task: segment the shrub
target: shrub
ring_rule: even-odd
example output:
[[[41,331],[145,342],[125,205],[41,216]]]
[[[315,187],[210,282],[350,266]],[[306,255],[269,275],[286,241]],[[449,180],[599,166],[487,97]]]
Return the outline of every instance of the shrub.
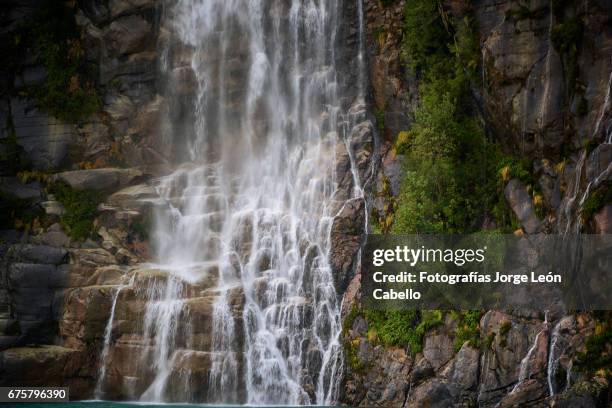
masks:
[[[100,193],[95,191],[78,191],[73,189],[68,185],[62,182],[51,185],[48,189],[49,193],[54,194],[56,199],[64,206],[65,211],[60,220],[62,225],[73,239],[78,241],[88,238],[93,230],[93,221],[97,214],[97,207],[101,199]]]
[[[426,310],[420,311],[410,310],[406,311],[388,310],[384,311],[372,310],[364,310],[364,316],[371,330],[375,331],[377,339],[384,345],[408,347],[413,355],[422,351],[422,342],[423,336],[428,330],[442,324],[443,314],[440,310]]]

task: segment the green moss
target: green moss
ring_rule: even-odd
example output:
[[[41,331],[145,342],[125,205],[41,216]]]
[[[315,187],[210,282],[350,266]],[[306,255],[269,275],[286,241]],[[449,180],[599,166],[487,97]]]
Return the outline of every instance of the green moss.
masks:
[[[606,205],[612,203],[612,189],[609,183],[603,185],[599,188],[590,194],[590,195],[585,201],[582,208],[581,214],[584,219],[590,219],[597,212]]]
[[[368,367],[364,362],[360,360],[357,351],[358,344],[353,344],[355,343],[349,341],[345,341],[344,350],[345,354],[345,358],[349,366],[354,373],[361,374],[365,374]],[[358,342],[359,338],[355,341]]]
[[[432,66],[443,67],[444,61],[449,55],[447,44],[451,42],[451,36],[446,30],[442,19],[439,13],[439,8],[440,2],[436,0],[413,0],[406,3],[404,29],[403,52],[403,56],[408,66],[418,73],[428,69]]]
[[[48,188],[49,193],[54,194],[56,199],[64,206],[65,212],[61,217],[61,223],[73,239],[78,241],[83,240],[89,237],[93,230],[93,222],[97,214],[97,207],[101,200],[101,196],[99,192],[93,191],[78,191],[73,189],[68,185],[64,183],[55,183]]]
[[[363,313],[369,327],[375,331],[378,338],[383,345],[390,346],[395,346],[408,347],[413,355],[422,351],[422,340],[425,333],[429,330],[443,323],[443,313],[438,310],[430,310],[416,311],[412,310],[406,311],[386,310],[388,311],[366,310]]]
[[[586,340],[586,351],[579,355],[574,365],[576,371],[593,373],[599,370],[605,370],[609,376],[612,369],[612,330],[608,324],[601,333],[594,335]]]
[[[470,346],[476,348],[480,347],[480,334],[479,323],[482,312],[478,310],[462,312],[458,321],[458,325],[455,334],[455,340],[454,345],[455,351],[459,351],[463,344],[467,341]]]
[[[355,320],[360,314],[359,308],[357,306],[353,305],[353,306],[348,314],[345,318],[343,324],[343,334],[346,336],[351,329],[353,325]]]

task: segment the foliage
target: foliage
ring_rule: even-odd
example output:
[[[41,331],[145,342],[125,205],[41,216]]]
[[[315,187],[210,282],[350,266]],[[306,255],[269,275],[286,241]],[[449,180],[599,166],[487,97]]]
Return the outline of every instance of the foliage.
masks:
[[[577,371],[594,373],[602,369],[608,376],[612,375],[612,329],[609,319],[603,323],[597,323],[595,334],[587,339],[584,352],[580,354],[574,364]]]
[[[482,316],[482,312],[478,310],[473,310],[469,311],[461,312],[460,316],[455,334],[455,341],[454,345],[455,351],[459,351],[465,342],[467,341],[470,346],[476,348],[480,346],[480,331],[479,327],[480,317]]]
[[[25,90],[25,94],[36,99],[38,107],[58,118],[70,122],[77,122],[98,110],[100,106],[100,101],[92,81],[93,73],[89,70],[85,60],[85,52],[75,20],[75,3],[46,0],[41,5],[31,21],[20,26],[16,32],[10,53],[16,61],[22,60],[18,56],[24,52],[33,53],[46,72],[46,79],[40,84],[31,86]],[[13,71],[19,71],[19,66],[12,66]]]
[[[403,51],[408,65],[414,68],[422,81],[419,89],[420,105],[415,109],[412,129],[399,133],[396,145],[397,151],[406,155],[405,173],[397,203],[392,233],[465,233],[479,230],[484,216],[491,215],[503,231],[512,228],[517,224],[504,198],[503,187],[510,177],[531,181],[529,167],[520,161],[504,155],[495,144],[489,141],[474,109],[470,86],[477,73],[480,55],[475,23],[469,15],[454,19],[441,12],[437,1],[419,0],[406,3]]]
[[[414,0],[407,3],[405,11],[404,34],[403,55],[409,67],[418,72],[428,69],[433,65],[442,65],[445,57],[449,55],[446,46],[450,41],[450,35],[448,34],[440,17],[438,11],[440,5],[438,0]]]
[[[100,193],[95,191],[81,191],[75,190],[65,183],[58,182],[48,187],[48,192],[54,195],[57,200],[64,206],[65,212],[61,217],[60,222],[74,240],[84,240],[90,236],[94,226],[93,222],[97,212],[97,207],[101,199]]]
[[[585,201],[582,207],[581,215],[585,219],[589,219],[598,211],[606,205],[612,203],[612,189],[610,184],[604,184],[592,193],[590,195]]]
[[[442,324],[443,314],[440,310],[425,310],[421,311],[411,310],[406,311],[388,310],[383,311],[377,310],[364,310],[363,314],[370,328],[370,331],[375,334],[382,344],[389,346],[396,346],[409,347],[411,352],[415,354],[422,351],[422,343],[423,335],[430,329]]]

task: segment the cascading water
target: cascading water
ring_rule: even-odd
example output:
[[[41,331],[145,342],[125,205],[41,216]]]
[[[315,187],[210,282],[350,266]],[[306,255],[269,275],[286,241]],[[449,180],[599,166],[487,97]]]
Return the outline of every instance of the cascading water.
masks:
[[[348,200],[364,198],[363,187],[350,138],[357,122],[366,119],[361,87],[354,95],[339,95],[336,48],[340,0],[179,0],[165,10],[161,25],[166,35],[162,65],[170,91],[188,76],[193,88],[188,96],[174,91],[175,103],[191,113],[192,123],[174,127],[184,130],[176,142],[185,159],[172,174],[160,178],[155,188],[165,205],[158,208],[155,241],[159,263],[148,266],[156,272],[137,272],[133,297],[144,301],[141,341],[148,350],[139,355],[139,370],[150,373],[142,392],[133,391],[141,400],[194,400],[216,403],[289,404],[332,404],[336,399],[343,367],[340,306],[329,258],[333,220]],[[349,191],[342,190],[336,175],[336,157],[343,148],[348,154],[352,176]],[[196,310],[212,310],[207,340],[193,330],[200,316]],[[206,361],[206,382],[193,385],[194,374],[201,366],[188,361]],[[199,397],[188,396],[192,386],[199,387]],[[359,70],[363,70],[363,50],[359,47]],[[145,374],[131,382],[145,381]]]

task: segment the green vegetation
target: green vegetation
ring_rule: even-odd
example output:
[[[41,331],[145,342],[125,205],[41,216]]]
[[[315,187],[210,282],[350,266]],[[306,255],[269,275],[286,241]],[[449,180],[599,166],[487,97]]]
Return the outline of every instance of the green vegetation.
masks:
[[[3,52],[13,61],[11,66],[5,67],[19,77],[21,68],[16,61],[22,61],[26,54],[36,54],[37,62],[44,67],[47,75],[41,84],[33,85],[22,91],[25,95],[35,98],[39,108],[63,120],[70,122],[77,122],[98,110],[101,104],[92,80],[93,74],[87,65],[85,59],[85,52],[75,20],[75,2],[61,2],[45,0],[31,20],[16,28],[12,43],[4,45]]]
[[[510,161],[486,137],[480,121],[473,107],[470,85],[476,74],[479,59],[478,44],[473,20],[469,15],[449,23],[447,15],[441,16],[438,1],[418,0],[407,3],[403,52],[407,64],[414,69],[421,81],[419,106],[415,109],[413,127],[407,132],[402,132],[396,145],[397,151],[407,155],[405,173],[392,230],[396,233],[453,233],[478,231],[482,218],[487,214],[492,214],[500,224],[510,226],[511,222],[499,180],[499,172]],[[511,165],[509,172],[519,173],[519,166]]]
[[[581,214],[584,219],[589,219],[597,212],[607,204],[612,203],[612,189],[610,184],[604,184],[594,191],[590,195],[585,201],[583,205]]]
[[[369,328],[368,339],[378,339],[383,345],[409,347],[410,351],[414,354],[422,351],[422,343],[423,335],[430,329],[431,329],[443,323],[443,312],[438,310],[425,310],[421,311],[413,310],[406,311],[388,310],[384,311],[374,310],[363,310],[364,317],[368,323]]]
[[[585,351],[579,355],[574,364],[575,369],[580,372],[594,373],[598,372],[607,376],[612,376],[612,328],[609,320],[597,324],[595,334],[586,340],[586,344]]]
[[[459,351],[465,342],[467,341],[470,346],[476,348],[480,347],[480,335],[479,322],[483,312],[479,310],[473,310],[471,311],[466,311],[458,314],[458,324],[455,335],[455,341],[454,345],[455,351]]]
[[[94,228],[93,222],[97,212],[97,207],[101,199],[100,193],[95,191],[78,191],[73,189],[68,185],[64,183],[56,183],[48,187],[48,191],[64,206],[65,211],[60,220],[62,225],[74,240],[84,240],[90,236]]]

